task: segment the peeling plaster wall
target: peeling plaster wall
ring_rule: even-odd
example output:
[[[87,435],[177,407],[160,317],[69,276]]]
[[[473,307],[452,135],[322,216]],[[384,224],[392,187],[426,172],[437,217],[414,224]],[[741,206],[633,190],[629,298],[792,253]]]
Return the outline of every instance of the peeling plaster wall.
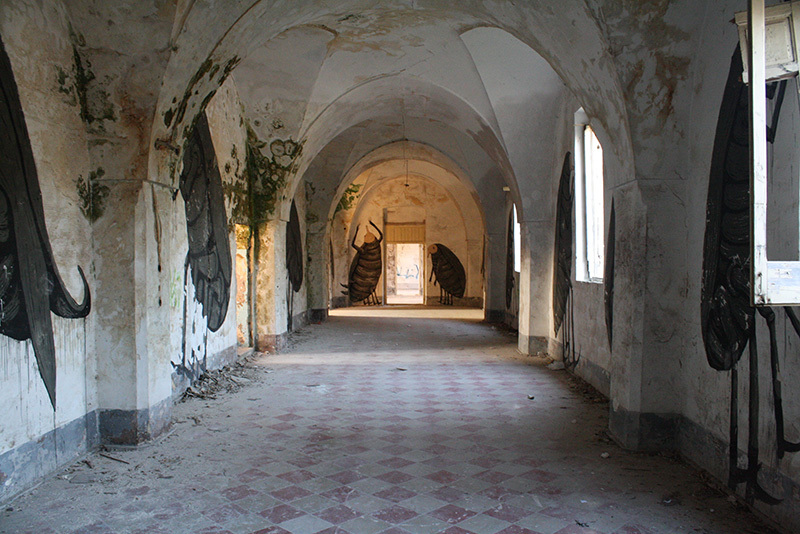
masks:
[[[301,26],[284,32],[250,53],[234,71],[233,76],[246,107],[246,112],[251,126],[261,139],[293,137],[299,139],[310,96],[323,63],[328,53],[328,43],[334,37],[331,32],[319,27]],[[269,91],[264,91],[265,82],[269,84]]]
[[[90,168],[85,133],[73,93],[62,92],[59,83],[59,69],[69,70],[73,62],[67,14],[60,2],[13,2],[0,4],[0,35],[10,58],[24,113],[43,199],[44,214],[55,261],[68,291],[81,302],[83,289],[77,266],[81,266],[86,274],[93,297],[95,290],[91,249],[91,226],[81,212],[81,202],[76,184],[80,176],[87,179]],[[0,404],[3,408],[3,423],[0,427],[0,501],[22,490],[39,477],[76,458],[97,443],[95,371],[94,322],[91,313],[86,319],[68,320],[51,314],[56,354],[56,411],[52,407],[38,369],[31,343],[0,335]]]

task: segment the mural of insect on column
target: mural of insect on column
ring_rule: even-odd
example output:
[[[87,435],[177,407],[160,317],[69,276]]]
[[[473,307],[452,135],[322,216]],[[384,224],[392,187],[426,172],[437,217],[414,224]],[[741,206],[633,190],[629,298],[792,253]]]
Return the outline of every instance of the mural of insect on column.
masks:
[[[711,164],[708,194],[701,297],[701,321],[703,338],[708,363],[715,371],[730,372],[731,384],[729,442],[729,486],[733,489],[745,482],[745,498],[750,504],[757,500],[774,505],[782,501],[770,494],[760,485],[758,475],[761,468],[759,446],[759,385],[756,328],[756,309],[750,305],[750,268],[749,105],[748,90],[741,78],[743,70],[740,50],[738,46],[733,56],[719,114]],[[776,313],[771,307],[760,307],[757,312],[765,319],[770,338],[770,363],[772,378],[772,391],[778,459],[788,452],[800,452],[800,444],[790,442],[785,439],[778,350],[775,323]],[[745,349],[749,349],[749,387],[747,465],[739,468],[738,447],[738,363]],[[768,95],[775,99],[772,123],[767,132],[769,143],[773,142],[786,81],[769,86]],[[792,309],[786,307],[785,311],[796,333],[800,336],[800,324]]]
[[[379,301],[375,292],[382,273],[381,243],[383,239],[383,232],[370,220],[370,224],[378,233],[377,237],[367,229],[363,242],[360,247],[355,244],[358,234],[359,227],[357,225],[351,245],[356,251],[350,267],[348,284],[345,291],[352,303],[362,302],[368,305],[378,305]]]
[[[567,151],[563,161],[557,197],[556,213],[555,250],[553,268],[553,298],[552,303],[553,311],[554,331],[557,335],[563,323],[564,327],[564,341],[563,346],[565,366],[573,369],[577,366],[579,358],[575,357],[572,306],[572,289],[571,278],[573,247],[573,208],[574,196],[571,163],[571,153]]]
[[[604,273],[604,303],[607,334],[609,349],[613,349],[613,311],[614,289],[615,255],[615,242],[616,238],[615,223],[615,205],[612,197],[611,209],[608,228],[608,235],[606,243]]]
[[[190,319],[187,310],[188,291],[184,291],[182,341],[182,360],[180,364],[173,363],[177,373],[186,377],[191,381],[199,377],[206,369],[207,355],[206,351],[207,331],[217,332],[225,320],[229,303],[232,274],[232,262],[227,221],[221,179],[207,119],[203,112],[199,117],[186,146],[180,179],[179,190],[184,201],[187,227],[188,249],[184,267],[184,283],[188,285],[189,273],[194,287],[194,300],[200,305],[202,317],[206,318],[207,328],[203,330],[202,347],[202,361],[193,346],[189,359],[186,354],[187,334],[187,323]]]
[[[439,303],[446,305],[453,305],[453,297],[462,298],[464,294],[466,285],[466,277],[464,268],[457,256],[447,247],[439,242],[428,247],[428,252],[431,256],[432,268],[429,278],[429,283],[434,276],[434,286],[438,283],[440,290],[440,294]]]
[[[65,287],[55,263],[45,222],[41,190],[22,108],[10,61],[0,40],[0,333],[19,341],[30,339],[39,371],[54,411],[56,407],[56,358],[51,313],[67,319],[83,318],[89,314],[91,306],[90,290],[82,269],[78,267],[83,286],[83,303],[77,303]]]
[[[303,256],[302,235],[295,201],[293,200],[291,206],[289,219],[286,230],[286,265],[290,284],[287,289],[288,331],[292,332],[293,314],[293,293],[299,292],[303,281]]]

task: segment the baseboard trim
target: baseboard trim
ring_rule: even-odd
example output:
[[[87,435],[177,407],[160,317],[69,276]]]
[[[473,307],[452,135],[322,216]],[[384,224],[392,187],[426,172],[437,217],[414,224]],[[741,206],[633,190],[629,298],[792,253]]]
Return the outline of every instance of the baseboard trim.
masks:
[[[256,349],[260,352],[266,352],[275,353],[287,347],[288,343],[288,333],[286,332],[279,334],[266,334],[257,336]]]
[[[523,354],[528,355],[538,355],[548,352],[548,339],[544,336],[527,336],[519,333],[518,340],[518,351]]]
[[[82,456],[99,447],[98,419],[97,411],[94,410],[86,414],[48,432],[36,439],[0,454],[0,502],[6,502],[32,487],[43,478],[63,467],[72,463]]]
[[[171,410],[173,403],[172,395],[150,407],[136,410],[123,410],[117,409],[99,410],[98,425],[101,442],[105,444],[118,445],[135,445],[155,439],[166,431],[171,425]]]
[[[309,323],[320,323],[326,321],[328,317],[329,312],[327,308],[312,308],[309,312],[308,317]]]

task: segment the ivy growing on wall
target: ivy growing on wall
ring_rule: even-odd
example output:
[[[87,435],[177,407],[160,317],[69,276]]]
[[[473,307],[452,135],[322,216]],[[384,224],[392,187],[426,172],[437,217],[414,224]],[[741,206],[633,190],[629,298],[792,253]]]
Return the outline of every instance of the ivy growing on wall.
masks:
[[[263,221],[273,214],[283,189],[286,186],[293,162],[300,154],[302,150],[302,144],[296,142],[290,138],[285,140],[276,139],[269,143],[269,153],[265,156],[264,151],[267,144],[259,139],[254,130],[248,124],[247,129],[247,142],[245,175],[250,188],[250,203],[252,222]]]

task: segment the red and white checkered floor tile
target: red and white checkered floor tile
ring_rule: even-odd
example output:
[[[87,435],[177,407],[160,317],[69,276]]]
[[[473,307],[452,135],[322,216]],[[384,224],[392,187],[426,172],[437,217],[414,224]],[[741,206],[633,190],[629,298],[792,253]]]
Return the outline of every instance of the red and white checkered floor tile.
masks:
[[[252,380],[239,391],[208,400],[192,399],[176,406],[174,431],[155,443],[135,450],[116,450],[110,454],[128,464],[97,456],[74,466],[16,501],[0,517],[0,532],[71,533],[324,534],[421,533],[474,534],[657,534],[693,532],[770,532],[758,521],[703,484],[694,471],[672,459],[624,452],[605,439],[608,405],[582,397],[564,371],[555,372],[517,354],[515,336],[474,320],[408,316],[361,309],[361,316],[336,316],[293,334],[293,346],[282,354],[258,358]],[[89,473],[84,485],[69,482],[76,473]],[[664,506],[665,496],[671,496],[676,506]]]

